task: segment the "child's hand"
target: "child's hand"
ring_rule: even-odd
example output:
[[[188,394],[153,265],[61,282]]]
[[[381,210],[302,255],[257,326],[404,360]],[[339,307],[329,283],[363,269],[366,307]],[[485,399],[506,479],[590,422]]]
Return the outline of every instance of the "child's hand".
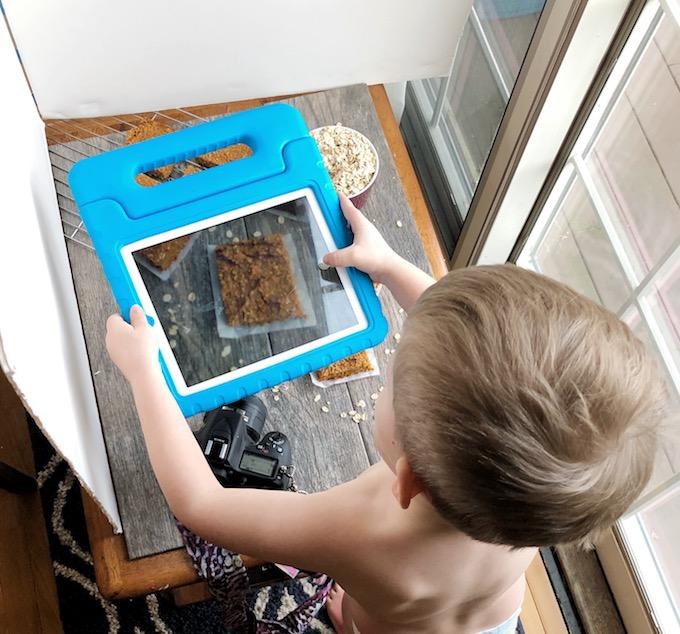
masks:
[[[106,347],[113,362],[123,373],[129,382],[133,382],[137,377],[149,372],[158,371],[157,356],[158,346],[154,332],[148,323],[144,312],[140,306],[136,305],[131,308],[130,315],[130,324],[126,323],[119,314],[111,315],[107,321]]]
[[[342,210],[354,233],[354,242],[350,246],[325,255],[323,259],[325,264],[335,267],[346,267],[351,266],[365,272],[376,282],[382,282],[391,262],[398,257],[375,227],[352,203],[345,195],[339,194]]]

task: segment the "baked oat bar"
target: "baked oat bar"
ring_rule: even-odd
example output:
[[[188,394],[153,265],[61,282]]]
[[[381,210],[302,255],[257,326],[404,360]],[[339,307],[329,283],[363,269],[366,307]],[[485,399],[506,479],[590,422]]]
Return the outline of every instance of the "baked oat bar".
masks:
[[[316,376],[319,381],[326,381],[339,379],[348,377],[356,374],[373,371],[374,368],[369,359],[366,351],[362,351],[333,363],[326,367],[315,372]]]
[[[154,266],[162,271],[167,270],[173,263],[187,244],[192,235],[186,235],[141,250],[140,253]]]
[[[138,173],[135,179],[138,184],[144,187],[150,187],[158,185],[161,182],[145,173]]]
[[[248,157],[252,155],[252,151],[249,146],[242,144],[236,144],[216,150],[200,156],[194,157],[194,161],[204,167],[209,168]]]
[[[133,144],[169,133],[173,131],[171,127],[157,120],[145,120],[137,126],[127,131],[125,143],[127,145]],[[153,175],[163,179],[169,178],[173,167],[172,165],[167,165],[155,169],[150,172]]]
[[[227,323],[231,326],[242,326],[259,325],[296,318],[304,318],[305,314],[301,306],[295,284],[287,251],[281,235],[276,234],[243,242],[224,244],[216,247],[215,254],[221,294]]]

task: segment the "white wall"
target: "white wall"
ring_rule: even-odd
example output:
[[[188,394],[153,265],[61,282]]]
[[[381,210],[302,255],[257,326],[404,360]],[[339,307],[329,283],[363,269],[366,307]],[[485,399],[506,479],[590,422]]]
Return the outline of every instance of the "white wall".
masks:
[[[7,19],[18,46],[41,113],[46,118],[77,117],[134,112],[309,91],[357,83],[386,83],[446,74],[472,1],[422,0],[209,0],[193,3],[177,0],[119,0],[114,4],[87,0],[3,0]]]
[[[47,436],[72,466],[82,484],[95,495],[119,532],[120,522],[97,410],[59,215],[43,125],[36,109],[5,25],[0,21],[0,76],[2,80],[2,115],[0,119],[0,206],[3,218],[0,240],[0,365],[7,375],[27,408]]]

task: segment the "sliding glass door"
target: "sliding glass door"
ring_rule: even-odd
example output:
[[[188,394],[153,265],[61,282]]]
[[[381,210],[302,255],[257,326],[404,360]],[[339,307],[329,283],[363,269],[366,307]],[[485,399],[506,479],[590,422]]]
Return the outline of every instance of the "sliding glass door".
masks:
[[[410,82],[407,89],[407,104],[403,128],[410,144],[421,180],[426,181],[425,188],[445,247],[450,257],[465,219],[540,16],[546,0],[475,0],[448,77]]]
[[[631,582],[643,598],[653,628],[670,633],[680,632],[680,27],[669,4],[652,1],[647,3],[543,204],[535,210],[533,223],[518,251],[517,263],[562,281],[616,313],[653,352],[665,374],[670,398],[666,424],[652,480],[642,497],[617,526],[613,536],[623,555],[622,564],[610,559],[605,565],[631,632],[634,616],[622,585],[623,565],[628,563]]]

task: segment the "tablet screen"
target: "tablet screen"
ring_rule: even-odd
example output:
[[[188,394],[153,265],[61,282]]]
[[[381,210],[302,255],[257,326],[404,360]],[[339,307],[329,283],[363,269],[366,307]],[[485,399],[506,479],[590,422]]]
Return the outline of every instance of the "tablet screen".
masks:
[[[123,248],[122,254],[146,312],[154,317],[162,330],[161,351],[180,393],[188,394],[260,369],[339,339],[366,327],[367,322],[345,269],[325,269],[319,265],[324,254],[337,248],[311,189],[304,189],[138,241]]]

